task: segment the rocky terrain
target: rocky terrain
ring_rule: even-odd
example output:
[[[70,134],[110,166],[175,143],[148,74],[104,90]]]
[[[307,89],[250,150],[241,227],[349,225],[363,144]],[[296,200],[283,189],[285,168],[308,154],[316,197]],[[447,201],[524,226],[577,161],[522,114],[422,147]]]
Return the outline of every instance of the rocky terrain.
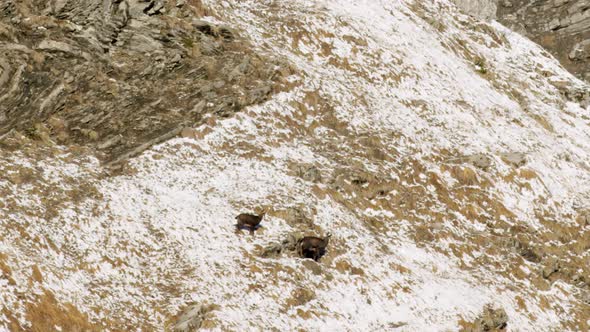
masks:
[[[245,107],[268,99],[269,95],[281,89],[280,79],[289,69],[255,52],[246,38],[235,33],[230,27],[197,19],[207,14],[199,0],[185,1],[102,1],[92,0],[10,1],[0,3],[0,136],[16,129],[30,137],[63,144],[89,145],[103,153],[101,159],[113,162],[140,152],[151,145],[177,135],[185,125],[199,123],[205,114],[213,113],[222,116],[229,116]]]
[[[498,0],[454,0],[455,5],[462,11],[479,19],[486,20],[491,20],[497,18],[498,4]]]
[[[511,29],[520,33],[543,46],[549,51],[571,72],[579,78],[590,82],[590,2],[583,0],[564,1],[560,0],[543,1],[525,0],[454,0],[455,4],[463,11],[480,19],[488,20],[496,19]]]
[[[569,1],[557,0],[544,1],[522,0],[455,0],[457,5],[464,11],[482,19],[497,19],[510,28],[530,38],[547,49],[571,72],[580,78],[590,82],[590,3],[585,0],[573,0]]]
[[[590,3],[585,0],[564,1],[560,0],[543,1],[521,0],[506,0],[500,2],[498,8],[498,17],[501,22],[510,27],[521,32],[550,51],[571,72],[580,78],[590,81]]]
[[[590,328],[590,129],[589,86],[566,71],[547,51],[510,29],[463,14],[450,0],[195,1],[13,1],[2,5],[2,133],[0,145],[0,329],[15,331],[195,331],[309,331],[584,331]],[[294,246],[303,235],[323,236],[332,233],[327,252],[318,262],[298,257]],[[236,214],[268,211],[255,234],[235,231]],[[103,33],[127,15],[131,17],[110,42],[102,42]],[[213,60],[219,66],[205,74],[203,66]],[[108,165],[126,158],[114,174]],[[201,50],[211,46],[218,47],[212,54]],[[39,46],[58,45],[60,50]]]

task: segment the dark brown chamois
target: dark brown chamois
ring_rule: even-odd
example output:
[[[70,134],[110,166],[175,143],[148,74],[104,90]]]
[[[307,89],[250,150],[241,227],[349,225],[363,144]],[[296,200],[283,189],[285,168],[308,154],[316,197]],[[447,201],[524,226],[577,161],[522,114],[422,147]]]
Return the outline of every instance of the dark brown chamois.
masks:
[[[297,251],[300,257],[305,258],[311,258],[317,261],[325,254],[326,250],[331,235],[329,232],[326,237],[322,238],[310,236],[305,237],[300,240],[297,247]]]
[[[263,218],[266,213],[266,211],[264,211],[259,215],[248,214],[244,213],[240,214],[236,217],[237,222],[236,226],[238,230],[245,228],[249,230],[251,235],[258,227],[259,229],[259,225]]]

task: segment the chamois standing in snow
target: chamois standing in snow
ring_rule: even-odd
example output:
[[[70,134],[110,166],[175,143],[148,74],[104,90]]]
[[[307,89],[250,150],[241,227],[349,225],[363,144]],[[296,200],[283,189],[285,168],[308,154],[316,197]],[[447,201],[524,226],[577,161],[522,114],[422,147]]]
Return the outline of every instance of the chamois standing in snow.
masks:
[[[324,255],[331,236],[329,232],[326,237],[322,238],[311,236],[307,236],[301,239],[298,243],[297,247],[297,251],[300,257],[305,258],[311,258],[317,261]]]
[[[259,215],[248,214],[244,213],[240,214],[236,217],[237,222],[236,226],[238,230],[240,230],[244,228],[248,228],[250,232],[250,234],[253,234],[255,230],[259,227],[259,225],[263,218],[266,213],[266,209]]]

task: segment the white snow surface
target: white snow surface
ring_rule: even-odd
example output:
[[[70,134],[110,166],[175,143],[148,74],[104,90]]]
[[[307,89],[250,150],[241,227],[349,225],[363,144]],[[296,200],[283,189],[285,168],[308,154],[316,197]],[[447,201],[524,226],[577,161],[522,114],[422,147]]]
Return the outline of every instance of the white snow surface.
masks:
[[[16,244],[17,233],[0,238],[0,251],[8,256],[16,286],[0,280],[0,303],[27,327],[20,291],[41,294],[43,289],[51,290],[59,301],[72,303],[94,322],[114,317],[131,325],[158,330],[189,303],[215,303],[213,330],[406,331],[458,331],[460,319],[473,320],[489,302],[506,310],[510,326],[519,331],[558,330],[571,319],[570,308],[576,302],[571,285],[557,280],[548,290],[539,293],[527,279],[513,280],[478,265],[478,251],[458,257],[416,243],[411,235],[413,218],[398,218],[391,210],[377,208],[353,209],[329,195],[317,194],[330,184],[305,181],[290,170],[292,163],[314,163],[328,179],[336,168],[357,162],[396,179],[405,171],[397,161],[371,161],[355,151],[355,137],[380,136],[387,153],[416,160],[454,189],[456,180],[440,168],[440,160],[431,158],[446,150],[466,155],[484,153],[492,156],[493,171],[476,170],[478,178],[494,182],[486,194],[501,201],[520,223],[542,228],[535,215],[543,196],[543,208],[566,215],[590,202],[590,109],[564,99],[552,82],[565,81],[571,86],[585,87],[537,45],[496,23],[485,24],[458,13],[447,0],[406,1],[378,0],[259,1],[255,0],[207,1],[218,19],[234,26],[264,52],[287,59],[296,70],[296,87],[229,119],[195,128],[210,131],[200,139],[177,138],[155,147],[131,161],[136,173],[100,179],[98,161],[91,159],[73,162],[50,158],[36,163],[16,153],[10,163],[43,167],[47,183],[64,183],[64,189],[76,186],[76,179],[93,178],[102,198],[72,204],[50,219],[40,215],[2,212],[1,225],[20,224],[33,239],[53,243],[42,247]],[[263,206],[277,209],[303,205],[320,229],[333,234],[331,254],[319,263],[321,274],[315,274],[303,259],[287,253],[277,258],[263,258],[253,254],[271,241],[279,241],[294,228],[271,212],[255,236],[234,233],[235,215]],[[538,175],[525,189],[502,178],[513,169],[497,156],[508,151],[527,153],[527,167]],[[26,186],[11,186],[13,197],[0,200],[34,210],[48,209]],[[458,224],[446,219],[442,226],[459,235],[485,231],[485,225],[453,211]],[[292,293],[301,288],[312,290],[316,296],[299,306],[286,304]],[[337,116],[327,121],[324,111],[305,97],[315,91]],[[31,265],[36,264],[43,271],[44,281],[27,287]],[[367,227],[362,218],[380,219],[391,225],[379,233]],[[485,60],[489,73],[483,74],[459,46]],[[544,308],[536,296],[542,295],[561,306]],[[338,262],[345,262],[363,273],[336,270]],[[406,186],[422,186],[435,197],[438,189],[417,181]],[[523,297],[527,310],[520,309],[515,297]],[[416,210],[414,218],[429,220],[428,215]],[[445,204],[437,201],[432,209],[449,210]],[[329,125],[330,120],[346,125],[342,130]],[[327,44],[332,49],[327,56],[321,49]],[[7,319],[0,313],[0,330]],[[505,38],[500,45],[493,36]],[[528,273],[539,268],[531,264]]]

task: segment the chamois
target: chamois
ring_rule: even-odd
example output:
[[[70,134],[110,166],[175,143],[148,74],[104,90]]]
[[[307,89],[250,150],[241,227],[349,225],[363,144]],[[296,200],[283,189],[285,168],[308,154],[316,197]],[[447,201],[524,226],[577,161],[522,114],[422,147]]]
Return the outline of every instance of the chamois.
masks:
[[[240,230],[244,228],[248,228],[250,232],[250,234],[253,234],[256,229],[258,228],[261,221],[266,213],[266,210],[259,215],[248,214],[244,213],[240,214],[236,217],[237,222],[236,226],[238,230]]]
[[[311,236],[307,236],[303,238],[298,242],[297,251],[300,257],[305,258],[311,258],[317,261],[324,255],[332,233],[327,233],[326,237],[322,238]]]

